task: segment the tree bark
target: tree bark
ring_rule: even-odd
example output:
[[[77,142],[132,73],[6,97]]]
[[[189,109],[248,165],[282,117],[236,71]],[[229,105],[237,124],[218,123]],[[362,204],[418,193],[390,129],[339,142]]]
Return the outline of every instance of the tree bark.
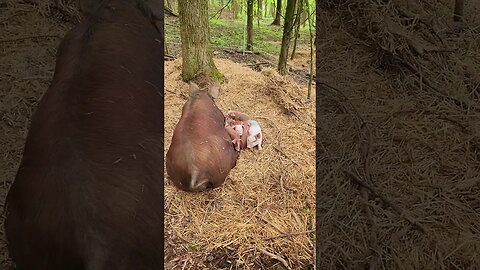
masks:
[[[239,0],[232,0],[231,6],[232,14],[233,19],[236,20],[238,17],[238,3],[237,1]]]
[[[264,11],[265,11],[264,16],[265,19],[268,15],[268,5],[269,1],[267,0],[265,0]]]
[[[259,21],[260,20],[262,19],[263,11],[263,5],[262,0],[258,0],[257,13]]]
[[[313,79],[313,48],[314,46],[313,41],[315,37],[315,35],[312,30],[312,21],[310,11],[310,7],[308,1],[309,0],[304,0],[306,9],[308,23],[309,27],[310,39],[310,72],[308,88],[307,93],[307,99],[311,99],[311,87]]]
[[[457,22],[458,22],[463,20],[464,8],[464,0],[455,0],[454,15],[454,21]]]
[[[247,39],[246,50],[247,50],[251,51],[253,48],[253,0],[247,0]]]
[[[309,12],[305,12],[305,9],[301,16],[302,27],[305,27],[308,19],[309,14],[307,13]],[[304,0],[305,6],[305,8],[308,4],[309,6],[308,0]]]
[[[208,21],[208,0],[178,0],[178,9],[180,20],[180,32],[182,47],[182,79],[185,81],[189,81],[201,75],[204,75],[217,81],[223,81],[223,77],[217,69],[213,61],[213,55],[210,42],[210,37]]]
[[[299,30],[301,22],[300,19],[301,19],[301,15],[303,12],[303,0],[298,0],[297,7],[297,13],[295,17],[295,21],[294,26],[295,27],[294,42],[292,50],[291,58],[293,61],[295,53],[297,44],[297,40],[299,36]]]
[[[272,0],[271,5],[271,17],[274,18],[275,18],[276,10],[276,4],[275,6],[276,0]]]
[[[274,21],[273,20],[272,25],[278,25],[278,26],[280,25],[281,15],[282,4],[282,0],[277,0],[276,10],[275,8],[276,13]]]
[[[283,29],[283,33],[281,49],[279,59],[278,70],[281,75],[285,75],[287,72],[287,61],[288,55],[289,45],[293,31],[294,21],[295,6],[296,0],[287,0],[287,4],[286,8],[284,24]]]

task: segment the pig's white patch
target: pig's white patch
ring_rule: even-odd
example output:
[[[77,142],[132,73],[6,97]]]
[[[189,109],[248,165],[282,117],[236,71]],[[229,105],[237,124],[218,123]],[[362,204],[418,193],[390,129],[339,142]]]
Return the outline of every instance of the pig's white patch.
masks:
[[[260,126],[257,121],[253,120],[248,120],[249,128],[249,134],[247,138],[247,148],[252,149],[256,146],[258,146],[258,150],[262,150],[262,145],[263,135]]]
[[[234,128],[238,135],[241,136],[242,136],[243,132],[243,126],[241,125],[235,125]]]

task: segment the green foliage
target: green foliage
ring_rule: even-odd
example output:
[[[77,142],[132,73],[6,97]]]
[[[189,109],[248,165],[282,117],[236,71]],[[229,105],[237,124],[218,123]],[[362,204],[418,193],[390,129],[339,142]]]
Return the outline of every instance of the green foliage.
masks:
[[[198,244],[194,242],[193,242],[189,244],[189,250],[193,251],[197,250],[198,246]]]
[[[218,19],[218,16],[209,19],[211,42],[213,46],[241,49],[245,48],[246,44],[246,6],[243,9],[243,14],[238,13],[238,19]],[[274,26],[270,25],[273,20],[269,12],[267,17],[263,17],[260,21],[258,27],[256,15],[254,16],[253,35],[253,50],[266,53],[274,54],[278,54],[280,50],[283,26]],[[180,29],[178,19],[170,19],[166,20],[165,29],[166,41],[180,43]],[[309,35],[308,22],[300,26],[300,36],[297,43],[309,46]],[[209,1],[209,10],[210,16],[214,16],[221,7],[220,1]],[[310,4],[310,8],[315,7],[315,0],[307,0]],[[229,12],[230,7],[226,7],[223,12]],[[285,6],[284,4],[281,11],[285,12]],[[246,0],[241,3],[246,5]],[[254,1],[255,6],[259,1]],[[229,0],[224,0],[225,4]],[[253,11],[256,12],[256,6]],[[270,3],[277,1],[271,1]]]

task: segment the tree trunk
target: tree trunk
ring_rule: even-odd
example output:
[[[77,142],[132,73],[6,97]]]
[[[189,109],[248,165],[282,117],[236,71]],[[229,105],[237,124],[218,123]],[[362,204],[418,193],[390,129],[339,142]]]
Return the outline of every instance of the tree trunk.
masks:
[[[275,1],[277,0],[272,0],[271,7],[271,17],[274,18],[276,13],[276,7],[275,3],[276,3]]]
[[[281,15],[282,4],[282,0],[277,0],[276,11],[276,13],[274,21],[273,20],[272,25],[278,25],[278,26],[280,25]]]
[[[287,4],[286,8],[284,24],[283,29],[283,34],[280,54],[279,59],[278,70],[281,75],[285,75],[287,72],[287,62],[289,46],[293,30],[294,23],[295,7],[296,0],[287,0]]]
[[[300,19],[301,19],[301,15],[303,12],[303,0],[298,0],[297,7],[297,13],[295,19],[294,28],[295,26],[294,42],[292,50],[291,58],[293,61],[295,53],[297,44],[297,40],[299,36],[299,30],[301,22]],[[308,0],[304,0],[306,1]]]
[[[257,27],[260,27],[260,21],[262,13],[261,8],[261,0],[258,0],[257,3],[257,9],[256,13],[257,23]]]
[[[247,39],[246,50],[251,51],[253,48],[253,0],[247,0]]]
[[[268,0],[265,0],[263,9],[264,11],[263,16],[262,14],[263,18],[266,18],[268,13]]]
[[[218,81],[223,81],[223,77],[217,69],[213,61],[213,55],[210,43],[210,37],[208,21],[208,0],[178,0],[178,9],[180,20],[180,32],[182,47],[182,79],[185,81],[189,81],[200,75],[204,75]]]
[[[260,20],[262,19],[263,11],[263,5],[262,0],[258,0],[258,12],[257,16],[258,14],[258,19]]]
[[[231,7],[232,13],[232,17],[235,21],[238,17],[238,3],[237,1],[239,0],[232,0],[231,6],[232,8]]]
[[[464,8],[464,0],[455,0],[454,17],[454,21],[457,22],[461,21],[463,20]]]
[[[309,14],[304,9],[304,11],[301,15],[302,28],[303,27],[305,27],[308,19]],[[308,4],[309,6],[308,0],[304,0],[305,6],[305,8]]]
[[[307,99],[311,99],[311,87],[313,79],[313,48],[314,46],[313,41],[315,37],[315,35],[312,30],[312,21],[310,11],[310,7],[308,1],[309,0],[304,0],[306,9],[308,23],[309,27],[310,39],[310,72],[308,88],[307,93]]]

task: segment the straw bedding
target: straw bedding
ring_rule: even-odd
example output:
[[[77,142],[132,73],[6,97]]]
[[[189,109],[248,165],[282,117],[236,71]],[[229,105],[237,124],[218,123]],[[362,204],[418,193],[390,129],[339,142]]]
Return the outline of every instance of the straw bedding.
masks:
[[[166,178],[165,193],[165,222],[167,259],[172,262],[165,264],[169,267],[185,265],[186,269],[199,269],[224,266],[236,269],[266,269],[280,262],[261,252],[261,250],[281,256],[292,269],[307,269],[313,262],[313,232],[307,232],[314,228],[315,210],[315,130],[315,104],[306,100],[306,87],[300,87],[289,77],[282,78],[274,70],[266,69],[260,73],[226,59],[215,59],[215,63],[227,80],[222,86],[223,92],[216,102],[217,106],[224,112],[231,109],[246,113],[259,122],[264,136],[264,149],[260,151],[242,151],[236,167],[232,170],[224,185],[212,191],[201,194],[190,194],[177,190]],[[169,146],[173,129],[180,117],[182,107],[188,94],[188,85],[179,79],[181,68],[181,59],[166,63],[165,76],[165,151]],[[302,234],[268,240],[267,238],[297,232]]]
[[[480,246],[480,143],[479,87],[480,83],[479,2],[465,1],[466,28],[452,23],[453,1],[380,1],[360,0],[348,5],[341,5],[346,1],[325,1],[321,11],[320,33],[319,78],[319,138],[318,221],[320,229],[318,233],[320,258],[318,269],[478,269]]]

